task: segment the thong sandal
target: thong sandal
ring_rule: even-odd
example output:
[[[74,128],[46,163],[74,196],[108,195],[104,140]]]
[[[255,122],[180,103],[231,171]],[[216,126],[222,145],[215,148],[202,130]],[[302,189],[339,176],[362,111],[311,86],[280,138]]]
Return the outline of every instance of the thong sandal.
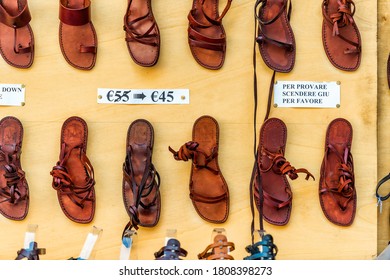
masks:
[[[56,190],[59,203],[64,214],[71,220],[78,223],[88,223],[92,221],[95,213],[95,189],[94,170],[86,154],[88,131],[87,125],[85,121],[78,117],[70,117],[63,124],[61,132],[61,148],[59,160],[50,173],[53,177],[52,187]]]
[[[173,154],[175,159],[185,161],[192,160],[191,176],[190,183],[190,197],[197,212],[204,220],[214,223],[222,223],[227,220],[229,211],[229,193],[227,184],[222,174],[218,164],[218,149],[219,127],[217,121],[213,118],[209,116],[202,116],[195,121],[193,129],[192,141],[186,143],[176,152],[170,146],[169,149]]]
[[[296,51],[294,34],[290,25],[290,17],[292,8],[290,0],[257,0],[255,6],[255,14],[258,24],[258,33],[256,38],[262,58],[268,67],[277,72],[289,72],[294,68]]]
[[[155,226],[159,220],[161,209],[161,197],[159,189],[160,185],[160,177],[152,162],[152,156],[154,137],[154,131],[152,125],[147,121],[143,119],[137,119],[129,127],[127,135],[126,154],[126,158],[123,167],[123,180],[122,191],[124,204],[127,212],[130,218],[130,223],[125,227],[138,229],[138,226],[149,227]]]
[[[44,248],[38,248],[38,246],[36,242],[31,242],[28,249],[22,249],[18,251],[17,252],[17,258],[16,256],[15,260],[23,260],[25,259],[30,260],[39,260],[39,255],[43,255],[46,254],[46,249]]]
[[[198,254],[198,259],[203,260],[234,260],[233,255],[232,257],[229,253],[235,250],[235,246],[233,242],[228,242],[226,236],[222,234],[219,234],[214,237],[214,243],[207,246],[206,248],[202,253]]]
[[[193,0],[192,8],[188,15],[189,24],[188,29],[188,41],[193,56],[198,63],[202,66],[209,69],[214,70],[220,69],[224,64],[226,49],[226,35],[222,24],[222,20],[230,8],[232,0],[227,0],[227,4],[221,15],[219,15],[218,8],[219,0]]]
[[[353,16],[355,12],[355,3],[351,0],[323,0],[322,9],[323,16],[322,31],[322,35],[323,45],[327,56],[330,61],[336,68],[347,71],[354,71],[359,67],[361,59],[361,39],[359,31]]]
[[[187,251],[180,247],[180,243],[177,239],[171,238],[173,239],[169,239],[166,246],[162,247],[159,251],[154,253],[155,259],[156,260],[181,260],[180,257],[186,257],[188,253],[187,252]]]
[[[62,53],[67,62],[72,66],[78,69],[85,70],[89,70],[93,68],[96,62],[97,48],[97,37],[91,18],[90,0],[60,0],[60,4],[59,17],[60,21],[59,30],[59,40]]]
[[[306,173],[306,181],[311,177],[314,179],[313,175],[304,168],[296,169],[286,160],[284,155],[286,146],[287,134],[287,130],[286,126],[282,120],[275,118],[270,118],[263,123],[260,132],[260,139],[257,154],[257,172],[260,172],[261,181],[255,180],[253,184],[255,201],[258,211],[260,211],[260,192],[262,193],[264,200],[262,211],[264,219],[271,224],[278,225],[285,225],[289,222],[292,206],[292,191],[286,175],[292,180],[298,179],[298,173]]]
[[[129,0],[127,10],[124,19],[124,29],[126,33],[126,39],[128,50],[134,62],[141,66],[147,67],[155,65],[158,61],[160,50],[160,35],[158,26],[153,14],[152,9],[151,0]]]
[[[34,58],[34,39],[33,32],[29,23],[31,21],[31,17],[28,6],[27,0],[0,0],[0,53],[6,62],[12,66],[19,68],[28,68],[32,65]]]
[[[320,202],[323,212],[329,221],[337,225],[344,226],[348,226],[352,224],[355,216],[356,210],[357,199],[354,176],[353,159],[351,152],[352,138],[352,126],[347,120],[340,118],[334,120],[329,124],[326,135],[324,158],[321,167],[321,175],[319,187],[319,194]]]
[[[20,158],[23,134],[23,127],[20,121],[14,117],[7,116],[0,121],[0,213],[8,219],[17,220],[22,220],[27,216],[29,205],[29,190],[25,174],[21,167]]]

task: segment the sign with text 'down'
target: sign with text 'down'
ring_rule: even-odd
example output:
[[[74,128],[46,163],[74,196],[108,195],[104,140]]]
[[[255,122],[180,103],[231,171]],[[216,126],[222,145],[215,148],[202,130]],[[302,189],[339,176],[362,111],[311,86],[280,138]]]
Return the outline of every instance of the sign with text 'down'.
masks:
[[[300,81],[277,81],[274,87],[274,106],[277,107],[302,108],[340,108],[340,82],[322,82]]]
[[[21,84],[0,84],[0,106],[24,106],[25,104],[25,86]]]

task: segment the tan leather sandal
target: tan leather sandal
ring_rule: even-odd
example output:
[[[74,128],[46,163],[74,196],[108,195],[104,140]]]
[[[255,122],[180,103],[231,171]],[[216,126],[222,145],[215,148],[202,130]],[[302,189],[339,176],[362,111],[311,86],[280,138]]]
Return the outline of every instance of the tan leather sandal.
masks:
[[[2,0],[0,3],[0,53],[6,62],[12,66],[19,68],[28,68],[33,64],[34,56],[34,38],[32,29],[29,23],[31,20],[31,15],[28,6],[27,0]]]
[[[213,118],[209,116],[202,116],[195,121],[193,128],[193,134],[192,141],[185,143],[177,152],[170,147],[169,148],[176,160],[181,160],[185,161],[192,160],[191,176],[189,185],[190,189],[190,197],[197,212],[200,216],[207,221],[214,223],[222,223],[227,220],[229,212],[229,193],[227,184],[222,174],[218,164],[219,128],[217,121]]]

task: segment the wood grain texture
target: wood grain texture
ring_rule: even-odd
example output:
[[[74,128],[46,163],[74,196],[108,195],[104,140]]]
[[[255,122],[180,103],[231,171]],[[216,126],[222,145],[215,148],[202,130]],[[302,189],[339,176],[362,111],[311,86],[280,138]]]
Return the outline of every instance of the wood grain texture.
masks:
[[[0,216],[0,259],[13,259],[23,243],[25,229],[28,224],[38,224],[37,243],[48,251],[41,259],[65,259],[78,256],[87,234],[93,225],[103,229],[103,234],[92,257],[96,259],[114,260],[119,258],[122,231],[128,219],[121,196],[122,178],[122,166],[125,156],[126,131],[131,122],[138,118],[145,118],[153,124],[155,132],[154,163],[161,176],[162,212],[159,224],[153,228],[140,228],[132,255],[133,259],[153,259],[153,253],[162,247],[167,229],[177,229],[177,237],[189,254],[187,259],[194,259],[211,241],[212,230],[216,227],[226,228],[228,239],[236,244],[236,250],[231,254],[238,260],[246,256],[245,247],[251,243],[250,230],[251,214],[249,200],[249,184],[253,162],[253,73],[252,58],[254,30],[253,0],[234,1],[223,22],[227,35],[227,51],[225,64],[221,70],[215,71],[204,69],[196,63],[192,56],[187,43],[187,17],[192,1],[153,1],[153,10],[161,32],[161,55],[156,67],[142,68],[132,61],[125,45],[122,19],[126,8],[126,1],[113,1],[92,0],[92,17],[99,40],[97,63],[92,71],[77,70],[68,65],[62,56],[58,42],[58,2],[38,0],[29,2],[36,43],[36,55],[34,65],[28,70],[14,69],[0,59],[0,83],[22,83],[26,85],[26,105],[22,107],[0,107],[1,116],[12,115],[21,119],[25,129],[22,160],[31,191],[31,208],[25,221],[15,222]],[[371,1],[356,0],[355,19],[361,32],[363,44],[362,63],[357,72],[347,73],[334,68],[326,57],[321,40],[321,1],[294,0],[291,22],[297,42],[296,68],[289,74],[277,74],[276,80],[341,81],[341,107],[337,109],[308,109],[272,108],[271,117],[279,117],[286,123],[288,130],[286,157],[296,167],[304,167],[314,174],[316,181],[305,181],[303,176],[291,183],[294,196],[291,220],[287,226],[278,227],[265,224],[267,232],[273,235],[279,250],[278,259],[371,259],[377,254],[377,217],[374,190],[377,180],[377,53],[376,34],[377,5]],[[176,149],[191,138],[193,121],[205,114],[213,116],[220,124],[219,164],[230,190],[231,201],[230,216],[225,224],[216,225],[205,222],[196,213],[191,203],[188,190],[190,163],[175,161],[168,149],[169,145]],[[74,114],[85,119],[89,127],[88,155],[95,169],[96,180],[97,208],[95,218],[90,225],[80,225],[72,222],[63,215],[51,184],[50,170],[58,159],[60,132],[62,122]],[[358,199],[356,220],[351,227],[343,228],[331,224],[322,213],[318,197],[319,173],[323,155],[326,127],[336,117],[345,117],[353,124],[354,136],[352,147]],[[96,102],[97,88],[190,88],[191,101],[189,105],[102,105]],[[256,47],[259,94],[259,110],[257,120],[257,134],[263,119],[268,89],[272,73],[264,64]],[[382,147],[383,155],[389,148]]]
[[[385,0],[380,0],[378,3],[378,180],[379,180],[389,173],[390,167],[390,141],[389,143],[390,132],[388,128],[390,117],[390,113],[388,109],[390,100],[390,93],[387,81],[387,61],[390,50],[390,23],[390,2]],[[380,254],[387,246],[390,239],[390,225],[389,221],[390,211],[390,201],[383,202],[382,213],[378,213],[378,254]],[[380,195],[386,195],[390,190],[390,188],[388,183],[381,186]]]

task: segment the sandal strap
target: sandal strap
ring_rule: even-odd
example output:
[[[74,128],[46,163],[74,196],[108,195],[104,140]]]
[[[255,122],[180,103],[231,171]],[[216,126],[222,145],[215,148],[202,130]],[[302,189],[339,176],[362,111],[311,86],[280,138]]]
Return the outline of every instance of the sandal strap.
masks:
[[[275,258],[278,252],[278,248],[277,247],[273,242],[273,238],[271,235],[267,234],[262,236],[262,240],[254,244],[250,245],[249,245],[245,248],[247,252],[251,254],[251,255],[244,258],[244,260],[275,260]]]
[[[130,8],[132,3],[132,0],[130,0],[127,9],[127,11],[124,17],[124,27],[123,27],[129,37],[124,38],[128,42],[132,41],[136,41],[142,44],[153,46],[157,46],[158,45],[156,41],[158,34],[152,32],[156,26],[156,21],[155,23],[154,19],[150,26],[143,34],[139,34],[133,27],[133,25],[143,20],[147,19],[152,16],[151,15],[151,11],[149,10],[146,14],[135,19],[131,21],[128,21],[128,16],[130,12]]]
[[[18,28],[28,25],[31,20],[31,15],[29,10],[27,1],[21,1],[24,5],[23,9],[16,15],[10,15],[6,9],[4,8],[2,4],[0,4],[0,22],[10,27],[14,28]]]
[[[387,195],[382,196],[379,194],[379,190],[382,185],[389,180],[390,180],[390,172],[389,174],[382,178],[378,183],[376,187],[376,194],[375,194],[378,201],[382,201],[381,202],[386,200],[389,199],[390,195],[390,191]]]
[[[22,249],[17,252],[17,258],[16,256],[15,260],[20,260],[24,259],[31,260],[39,260],[39,255],[43,255],[46,254],[46,249],[44,248],[37,248],[37,243],[35,242],[31,242],[28,249]]]
[[[84,201],[92,201],[95,199],[91,195],[95,184],[93,167],[86,155],[82,152],[80,159],[83,165],[86,172],[86,176],[85,185],[81,186],[75,185],[65,166],[65,164],[71,154],[72,150],[77,149],[82,149],[82,147],[78,145],[73,147],[69,147],[66,154],[65,151],[67,145],[64,142],[61,147],[60,159],[49,174],[53,176],[52,186],[55,190],[60,191],[68,196],[70,200],[80,208],[84,208]]]
[[[338,4],[339,6],[336,13],[328,15],[327,11],[327,7],[329,3],[329,0],[324,0],[322,6],[322,11],[323,17],[325,21],[332,29],[333,36],[337,36],[341,39],[354,47],[355,48],[348,48],[344,50],[344,54],[348,54],[359,53],[361,52],[361,47],[358,42],[354,42],[345,37],[340,34],[339,29],[349,25],[350,24],[354,23],[353,17],[355,13],[355,3],[351,0],[338,0]]]
[[[219,259],[234,260],[234,258],[228,253],[235,250],[235,244],[232,242],[228,242],[226,236],[221,234],[217,235],[216,235],[214,239],[214,243],[207,246],[204,251],[198,254],[198,259],[216,260]]]
[[[59,17],[60,21],[65,24],[73,26],[81,26],[86,24],[90,22],[91,20],[91,13],[90,4],[91,4],[90,0],[84,0],[84,7],[78,8],[74,8],[70,6],[69,7],[67,3],[68,1],[66,0],[61,0],[60,2]]]

